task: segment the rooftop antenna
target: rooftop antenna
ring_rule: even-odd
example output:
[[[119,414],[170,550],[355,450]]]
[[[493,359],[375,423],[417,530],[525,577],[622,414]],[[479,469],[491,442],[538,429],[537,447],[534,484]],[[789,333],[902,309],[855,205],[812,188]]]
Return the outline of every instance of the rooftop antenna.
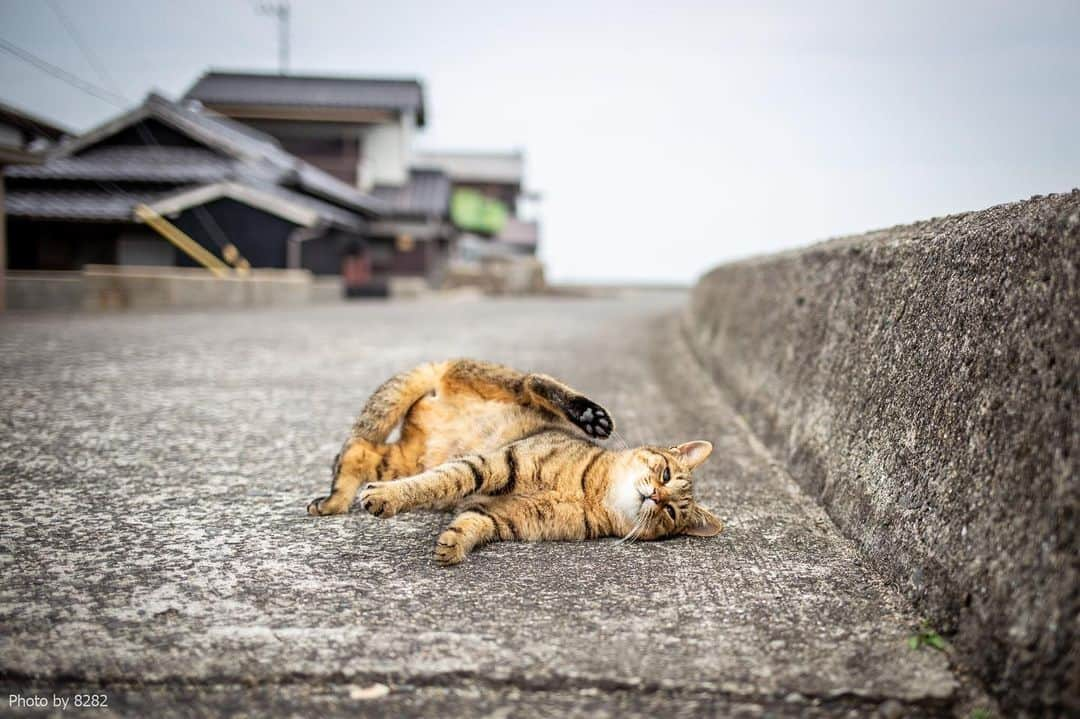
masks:
[[[260,0],[256,5],[256,12],[261,15],[277,16],[278,24],[278,54],[279,74],[285,75],[288,71],[289,59],[290,11],[290,0]]]

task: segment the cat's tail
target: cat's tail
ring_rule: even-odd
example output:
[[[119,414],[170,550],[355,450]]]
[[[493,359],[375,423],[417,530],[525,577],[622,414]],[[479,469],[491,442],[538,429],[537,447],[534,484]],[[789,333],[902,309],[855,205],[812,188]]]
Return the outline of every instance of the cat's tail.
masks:
[[[446,363],[426,363],[415,368],[395,375],[380,386],[369,399],[355,423],[352,430],[353,436],[377,443],[383,443],[413,405],[427,394],[434,392],[446,368]]]

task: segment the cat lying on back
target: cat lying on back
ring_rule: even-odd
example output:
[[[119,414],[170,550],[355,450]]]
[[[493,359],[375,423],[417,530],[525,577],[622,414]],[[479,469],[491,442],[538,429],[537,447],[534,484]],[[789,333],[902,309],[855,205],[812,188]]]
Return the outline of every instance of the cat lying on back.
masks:
[[[695,441],[668,448],[647,446],[619,451],[601,448],[592,438],[607,438],[615,427],[611,415],[598,404],[551,378],[471,359],[426,364],[391,378],[371,396],[333,464],[331,494],[310,503],[307,511],[314,516],[347,513],[359,489],[362,509],[383,518],[418,507],[453,509],[457,514],[436,542],[436,559],[443,564],[458,564],[473,548],[491,541],[578,540],[614,536],[649,540],[680,534],[711,537],[722,531],[723,523],[693,500],[691,471],[707,459],[713,448],[709,442]],[[400,439],[387,442],[394,428],[400,428]]]

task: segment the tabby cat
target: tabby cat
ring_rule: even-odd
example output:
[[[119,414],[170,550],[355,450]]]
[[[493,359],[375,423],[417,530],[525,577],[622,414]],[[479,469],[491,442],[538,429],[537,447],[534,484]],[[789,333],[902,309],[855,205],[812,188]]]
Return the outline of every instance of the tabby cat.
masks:
[[[722,531],[723,523],[693,500],[691,471],[707,459],[713,448],[709,442],[695,441],[668,448],[650,446],[612,451],[596,443],[613,432],[614,421],[603,407],[550,377],[479,361],[463,359],[423,365],[389,379],[368,401],[333,465],[331,493],[307,506],[312,516],[347,513],[359,489],[362,509],[383,518],[418,507],[453,509],[457,514],[436,542],[435,559],[446,565],[459,563],[474,547],[492,541],[578,540],[613,536],[649,540],[680,534],[711,537]],[[388,441],[395,429],[401,431],[396,441]]]

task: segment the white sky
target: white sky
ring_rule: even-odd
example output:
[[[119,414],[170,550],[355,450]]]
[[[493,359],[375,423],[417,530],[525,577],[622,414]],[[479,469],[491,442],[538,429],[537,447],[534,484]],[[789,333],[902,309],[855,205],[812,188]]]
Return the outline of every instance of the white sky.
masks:
[[[719,261],[1080,186],[1080,2],[655,2],[357,2],[293,0],[292,68],[296,72],[415,76],[425,83],[430,126],[419,137],[420,148],[525,149],[529,186],[543,193],[543,255],[555,280],[689,281]],[[276,70],[276,22],[255,14],[250,0],[54,0],[77,28],[118,90],[134,101],[154,87],[175,98],[207,67]],[[0,98],[82,131],[116,113],[114,109],[0,51]],[[0,0],[0,36],[98,85],[103,81],[45,0]]]

